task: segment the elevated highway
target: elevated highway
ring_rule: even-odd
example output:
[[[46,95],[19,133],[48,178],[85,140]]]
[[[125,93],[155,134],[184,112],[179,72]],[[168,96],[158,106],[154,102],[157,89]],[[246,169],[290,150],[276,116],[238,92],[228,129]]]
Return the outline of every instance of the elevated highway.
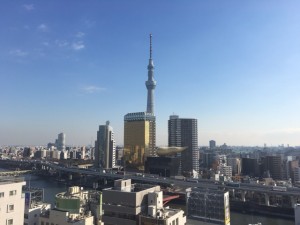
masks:
[[[17,168],[19,166],[26,165],[26,168],[30,168],[35,172],[41,172],[45,171],[59,173],[57,174],[66,173],[71,176],[74,174],[79,174],[82,176],[91,176],[97,179],[99,178],[109,180],[114,180],[123,178],[135,180],[135,182],[150,183],[172,188],[174,195],[178,194],[185,195],[185,189],[189,187],[197,187],[203,189],[219,189],[229,191],[231,200],[243,202],[255,202],[256,204],[275,207],[280,207],[293,208],[296,203],[300,203],[300,188],[293,187],[289,187],[284,190],[275,190],[271,187],[257,184],[252,184],[242,183],[237,186],[231,186],[227,184],[219,184],[214,181],[205,179],[193,180],[194,181],[177,180],[165,177],[161,177],[149,174],[139,174],[127,172],[124,174],[108,173],[104,173],[100,171],[96,171],[95,169],[87,169],[72,167],[67,167],[54,162],[50,162],[39,160],[24,160],[20,161],[14,160],[0,160],[0,166],[9,163]]]

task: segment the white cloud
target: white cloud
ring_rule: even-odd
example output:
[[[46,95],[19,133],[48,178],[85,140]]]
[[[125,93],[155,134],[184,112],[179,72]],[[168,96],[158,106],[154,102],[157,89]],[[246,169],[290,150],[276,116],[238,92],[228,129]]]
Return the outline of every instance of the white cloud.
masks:
[[[44,24],[40,24],[37,28],[39,30],[43,32],[45,32],[49,30],[48,26]]]
[[[83,42],[81,41],[77,42],[74,42],[72,45],[72,49],[78,51],[76,50],[81,50],[85,48],[85,46]]]
[[[91,94],[97,92],[104,91],[107,89],[91,85],[90,86],[86,86],[82,88],[82,92],[83,91],[88,94]]]
[[[65,47],[69,45],[70,44],[66,41],[64,40],[55,40],[55,44],[59,47]]]
[[[31,11],[35,9],[35,8],[33,4],[26,4],[22,6],[28,11]]]
[[[9,53],[9,54],[14,56],[23,57],[28,55],[28,53],[19,49],[14,49],[16,50],[11,50]]]
[[[75,36],[78,38],[83,38],[85,35],[85,33],[81,32],[77,32],[77,34]]]

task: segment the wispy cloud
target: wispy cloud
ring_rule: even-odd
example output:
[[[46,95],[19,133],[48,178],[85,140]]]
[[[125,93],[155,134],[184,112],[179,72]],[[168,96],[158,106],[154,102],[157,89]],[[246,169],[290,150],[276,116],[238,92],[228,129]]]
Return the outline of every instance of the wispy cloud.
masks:
[[[85,35],[85,33],[81,32],[77,32],[75,36],[78,38],[83,38]]]
[[[287,134],[300,133],[300,128],[292,127],[290,128],[286,128],[276,129],[270,130],[263,132],[266,134],[276,134],[283,133]]]
[[[80,89],[85,93],[90,94],[102,91],[105,91],[106,89],[107,88],[96,87],[98,86],[88,85],[90,86],[85,86]]]
[[[39,31],[46,32],[49,30],[48,26],[44,24],[40,24],[37,28]]]
[[[55,40],[55,44],[59,47],[65,47],[69,45],[69,43],[65,40]]]
[[[26,4],[22,6],[28,11],[31,11],[35,9],[35,8],[33,4]]]
[[[91,27],[95,26],[95,21],[87,20],[89,19],[84,19],[83,22],[84,26],[88,28],[93,28]]]
[[[50,45],[49,42],[45,42],[47,41],[43,42],[42,43],[43,46],[47,46],[48,47]]]
[[[20,57],[24,57],[28,55],[28,53],[19,49],[14,49],[16,50],[12,50],[8,53],[11,55]]]
[[[77,41],[79,42],[74,42],[72,45],[72,49],[77,51],[80,50],[84,49],[85,47],[84,43],[81,41]]]

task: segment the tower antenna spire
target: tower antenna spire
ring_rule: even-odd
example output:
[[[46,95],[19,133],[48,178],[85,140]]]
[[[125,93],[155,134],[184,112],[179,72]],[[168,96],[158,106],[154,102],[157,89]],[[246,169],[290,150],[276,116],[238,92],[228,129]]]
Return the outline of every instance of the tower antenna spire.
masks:
[[[152,35],[150,32],[150,59],[152,59]]]

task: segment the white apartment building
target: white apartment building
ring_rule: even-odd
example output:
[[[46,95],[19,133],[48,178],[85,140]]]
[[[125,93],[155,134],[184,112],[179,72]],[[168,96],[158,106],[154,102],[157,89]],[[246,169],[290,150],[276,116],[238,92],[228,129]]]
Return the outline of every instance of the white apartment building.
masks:
[[[26,183],[23,178],[9,177],[0,177],[0,224],[3,225],[23,225],[24,223],[24,213],[25,199],[23,194],[22,193],[22,186],[26,185]]]

